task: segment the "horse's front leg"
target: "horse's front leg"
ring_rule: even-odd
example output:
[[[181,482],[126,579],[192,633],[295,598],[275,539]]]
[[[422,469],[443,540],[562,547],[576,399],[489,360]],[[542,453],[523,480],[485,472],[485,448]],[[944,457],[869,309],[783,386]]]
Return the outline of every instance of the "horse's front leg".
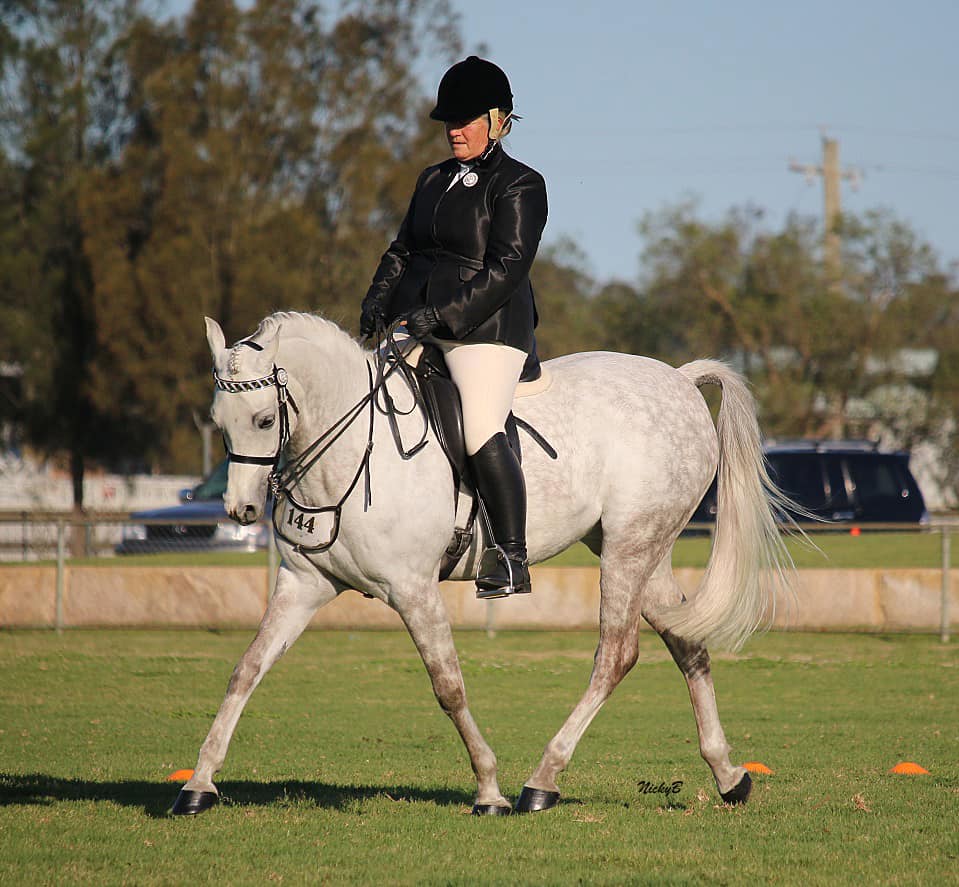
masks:
[[[284,564],[279,571],[275,592],[267,608],[255,638],[241,657],[232,674],[225,697],[200,751],[194,774],[181,791],[172,809],[174,815],[195,814],[206,810],[217,802],[219,794],[212,780],[223,764],[235,728],[249,698],[267,672],[300,635],[317,609],[337,596],[338,590],[333,583],[312,567],[304,566],[294,571]]]
[[[446,611],[437,583],[433,580],[428,587],[417,589],[411,594],[405,589],[401,599],[391,598],[391,604],[403,620],[422,658],[430,677],[435,695],[441,707],[454,723],[467,749],[477,782],[477,796],[471,812],[475,815],[508,815],[512,809],[510,803],[500,792],[497,777],[497,763],[495,755],[484,739],[467,706],[465,687]]]

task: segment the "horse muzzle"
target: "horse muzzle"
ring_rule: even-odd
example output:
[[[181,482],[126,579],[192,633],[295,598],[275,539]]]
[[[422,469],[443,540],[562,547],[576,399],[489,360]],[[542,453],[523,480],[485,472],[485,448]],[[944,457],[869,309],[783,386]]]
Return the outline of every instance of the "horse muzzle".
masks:
[[[242,503],[227,509],[229,516],[238,523],[245,526],[256,522],[260,518],[261,509],[254,504],[250,503]]]

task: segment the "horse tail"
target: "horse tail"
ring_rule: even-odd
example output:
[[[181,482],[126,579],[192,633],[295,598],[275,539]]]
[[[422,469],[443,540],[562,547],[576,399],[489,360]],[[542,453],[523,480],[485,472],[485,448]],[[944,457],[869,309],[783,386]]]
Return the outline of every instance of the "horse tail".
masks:
[[[671,610],[670,629],[685,639],[703,640],[737,650],[754,631],[771,624],[776,614],[777,596],[790,603],[794,593],[790,581],[795,568],[776,519],[789,507],[796,507],[776,487],[767,473],[754,400],[743,377],[723,363],[713,360],[697,360],[678,368],[697,387],[713,382],[723,389],[717,424],[719,451],[717,478],[717,510],[711,554],[696,594],[686,603]]]

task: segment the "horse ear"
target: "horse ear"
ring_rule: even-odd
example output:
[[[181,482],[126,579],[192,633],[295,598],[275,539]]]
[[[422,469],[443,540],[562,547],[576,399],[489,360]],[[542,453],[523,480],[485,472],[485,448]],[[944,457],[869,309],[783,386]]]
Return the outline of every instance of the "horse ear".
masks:
[[[258,357],[259,361],[268,366],[274,363],[278,350],[280,337],[279,334],[280,330],[278,325],[272,324],[268,324],[264,320],[259,326],[256,332],[251,338],[262,346],[262,352]]]
[[[225,337],[221,327],[216,321],[209,317],[205,317],[206,332],[208,343],[215,360],[226,347]]]
[[[280,338],[277,330],[277,333],[264,343],[264,356],[269,364],[275,363],[276,357],[278,350]]]

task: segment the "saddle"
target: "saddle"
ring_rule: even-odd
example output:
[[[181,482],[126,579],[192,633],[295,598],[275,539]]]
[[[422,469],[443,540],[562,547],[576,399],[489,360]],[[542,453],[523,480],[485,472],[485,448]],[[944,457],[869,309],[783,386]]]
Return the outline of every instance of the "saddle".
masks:
[[[473,538],[478,502],[466,452],[462,408],[458,389],[449,374],[442,351],[433,344],[423,343],[421,352],[411,368],[423,399],[430,425],[451,467],[457,498],[461,491],[471,500],[466,520],[458,521],[440,566],[440,581],[448,578],[456,565],[469,549]],[[553,459],[559,458],[557,452],[535,428],[510,412],[504,428],[510,445],[522,466],[522,447],[519,435],[520,427]],[[531,382],[540,378],[541,368],[534,354],[524,369],[519,382]]]

